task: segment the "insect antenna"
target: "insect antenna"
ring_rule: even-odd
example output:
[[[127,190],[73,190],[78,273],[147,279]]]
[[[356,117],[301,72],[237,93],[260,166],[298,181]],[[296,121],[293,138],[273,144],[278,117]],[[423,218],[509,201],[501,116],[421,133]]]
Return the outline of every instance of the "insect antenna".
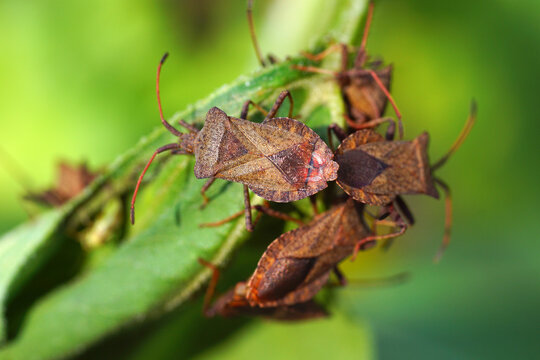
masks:
[[[414,217],[411,211],[408,206],[405,202],[403,198],[401,196],[397,196],[395,200],[395,203],[396,207],[404,217],[409,225],[414,225],[415,221]]]
[[[366,45],[372,18],[374,5],[373,2],[370,2],[367,15],[363,34],[361,44],[354,63],[356,68],[360,68],[364,65],[366,58]]]
[[[400,111],[395,101],[392,96],[388,90],[384,85],[374,70],[369,69],[367,71],[372,77],[383,92],[390,102],[395,112],[398,119],[398,126],[400,137],[402,140],[404,131],[403,132],[402,116]]]
[[[247,12],[247,19],[249,24],[249,28],[253,46],[256,53],[256,55],[260,63],[263,67],[267,65],[266,64],[263,58],[257,39],[255,32],[253,20],[252,10],[252,6],[253,0],[248,0],[246,14]]]
[[[134,214],[134,207],[138,191],[143,178],[150,165],[158,154],[167,151],[184,150],[179,144],[175,143],[170,144],[166,145],[159,148],[155,151],[146,165],[138,179],[133,195],[131,203],[130,214],[131,222],[133,225],[135,221]],[[157,69],[156,82],[156,92],[158,105],[160,116],[161,121],[166,128],[170,132],[177,137],[181,138],[186,135],[182,133],[175,128],[165,120],[163,113],[160,96],[160,89],[159,84],[161,69],[163,64],[168,57],[168,53],[165,53],[162,57],[160,61]]]
[[[179,137],[183,134],[180,131],[175,128],[165,120],[163,113],[161,101],[160,96],[160,85],[159,87],[161,69],[163,64],[167,58],[169,54],[165,53],[162,57],[158,66],[156,80],[156,89],[157,99],[160,116],[161,121],[166,128],[170,132],[174,135]]]
[[[220,226],[240,217],[241,216],[245,214],[245,210],[241,210],[221,220],[213,222],[203,223],[199,224],[200,229],[201,228],[208,227],[216,227]]]
[[[457,138],[452,145],[446,154],[439,159],[436,163],[431,166],[431,170],[433,171],[444,165],[451,155],[460,147],[467,137],[471,130],[476,120],[477,112],[477,105],[475,100],[472,100],[469,116],[463,128]]]
[[[150,165],[158,154],[163,152],[177,149],[181,149],[179,145],[180,144],[172,143],[159,148],[155,151],[146,165],[138,179],[133,195],[131,203],[130,214],[131,222],[133,225],[135,221],[134,212],[134,207],[138,191],[143,178]]]

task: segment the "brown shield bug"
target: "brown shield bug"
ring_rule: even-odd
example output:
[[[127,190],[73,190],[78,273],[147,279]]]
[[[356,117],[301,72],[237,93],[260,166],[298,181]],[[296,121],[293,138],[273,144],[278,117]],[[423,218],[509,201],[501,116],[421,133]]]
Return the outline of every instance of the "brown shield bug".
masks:
[[[381,67],[381,60],[367,63],[368,57],[366,51],[366,45],[373,12],[374,4],[370,3],[361,45],[356,55],[352,68],[349,68],[349,51],[346,44],[336,44],[332,45],[322,52],[315,55],[307,53],[302,54],[312,61],[319,61],[335,51],[341,51],[341,69],[337,72],[311,66],[294,66],[297,70],[333,75],[341,88],[343,99],[346,105],[347,113],[345,117],[349,126],[354,129],[360,129],[374,127],[383,122],[390,120],[382,117],[388,99],[391,103],[398,118],[400,138],[402,137],[403,131],[401,121],[401,114],[394,100],[389,91],[392,73],[392,66]]]
[[[256,123],[246,120],[249,107],[253,102],[247,100],[242,109],[240,118],[231,117],[216,107],[208,111],[204,126],[200,131],[181,120],[181,125],[188,129],[190,133],[182,133],[169,124],[164,118],[159,95],[159,79],[161,67],[167,56],[167,53],[160,62],[157,73],[156,86],[159,110],[162,123],[172,134],[178,137],[179,141],[159,148],[153,154],[140,176],[133,195],[131,207],[131,218],[134,223],[134,206],[137,192],[144,175],[156,155],[165,151],[170,151],[174,154],[194,154],[196,161],[194,170],[196,178],[211,178],[202,189],[203,194],[217,177],[219,178],[244,184],[244,190],[247,230],[252,229],[248,188],[266,200],[277,202],[290,202],[310,196],[327,187],[327,182],[337,179],[337,165],[332,159],[334,154],[315,132],[300,122],[291,118],[293,100],[287,89],[279,95],[273,107],[267,114],[262,123]],[[289,117],[274,117],[287,96],[291,102]]]
[[[331,271],[336,271],[338,277],[342,278],[337,270],[337,265],[344,259],[353,253],[371,247],[375,241],[395,237],[403,234],[407,227],[404,223],[387,222],[388,225],[401,227],[399,231],[385,235],[374,235],[364,221],[363,214],[363,205],[350,199],[317,216],[308,224],[283,234],[271,243],[261,258],[254,273],[247,283],[247,289],[246,298],[252,306],[267,307],[295,304],[311,300],[327,281]]]
[[[387,141],[379,134],[370,129],[359,130],[343,140],[336,152],[336,160],[339,165],[337,184],[348,194],[358,201],[371,205],[377,205],[382,206],[390,204],[400,195],[407,194],[424,194],[437,198],[438,194],[435,184],[439,185],[446,194],[446,212],[445,233],[442,246],[437,255],[436,260],[440,258],[450,239],[452,205],[449,187],[441,180],[433,176],[433,171],[442,166],[464,141],[473,126],[476,116],[476,104],[473,100],[469,117],[463,129],[447,154],[434,164],[430,166],[427,151],[429,137],[427,133],[422,134],[412,141]]]
[[[341,284],[345,283],[344,277],[336,266],[345,258],[358,251],[370,248],[376,240],[389,239],[403,234],[407,227],[403,222],[381,221],[375,221],[382,225],[396,226],[401,227],[399,231],[385,235],[374,235],[364,222],[364,205],[349,198],[348,200],[315,217],[310,223],[285,233],[271,243],[261,258],[254,273],[247,282],[241,282],[215,302],[212,307],[208,307],[219,274],[215,266],[199,258],[199,262],[213,270],[213,276],[205,298],[204,313],[208,316],[219,314],[224,316],[241,315],[261,315],[273,318],[302,319],[321,316],[321,309],[311,300],[327,282],[331,271],[336,272]]]

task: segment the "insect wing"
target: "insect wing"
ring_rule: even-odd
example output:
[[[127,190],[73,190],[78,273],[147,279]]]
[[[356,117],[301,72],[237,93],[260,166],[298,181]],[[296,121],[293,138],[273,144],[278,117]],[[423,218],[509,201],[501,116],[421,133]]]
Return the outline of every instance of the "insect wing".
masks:
[[[337,178],[337,164],[331,160],[333,156],[330,150],[317,134],[300,122],[287,118],[272,119],[260,125],[246,120],[229,117],[219,109],[214,108],[209,111],[205,125],[198,137],[195,153],[196,157],[195,174],[197,178],[213,177],[220,178],[245,184],[257,194],[270,201],[287,202],[298,200],[318,192],[327,186],[327,181]]]

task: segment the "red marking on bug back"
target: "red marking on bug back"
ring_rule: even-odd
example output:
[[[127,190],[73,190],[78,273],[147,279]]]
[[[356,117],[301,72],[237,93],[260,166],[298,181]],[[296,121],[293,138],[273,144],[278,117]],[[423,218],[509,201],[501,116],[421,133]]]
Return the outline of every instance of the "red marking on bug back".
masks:
[[[318,182],[322,181],[326,182],[335,180],[337,177],[337,173],[339,166],[335,161],[328,161],[328,157],[324,156],[324,154],[319,154],[320,150],[312,153],[312,157],[308,169],[305,182],[307,183],[312,182]]]

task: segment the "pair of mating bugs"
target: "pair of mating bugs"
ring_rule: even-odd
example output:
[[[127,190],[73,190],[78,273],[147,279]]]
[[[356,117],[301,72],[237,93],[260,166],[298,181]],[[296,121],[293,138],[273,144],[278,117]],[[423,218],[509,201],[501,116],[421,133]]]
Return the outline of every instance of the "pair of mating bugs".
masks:
[[[330,141],[332,131],[341,142],[335,152],[312,130],[304,124],[292,118],[293,99],[289,91],[283,90],[261,124],[246,120],[249,107],[255,104],[247,100],[242,108],[240,118],[232,117],[215,107],[208,111],[204,126],[200,131],[184,121],[179,123],[189,131],[183,134],[164,119],[159,94],[159,76],[166,54],[158,66],[156,86],[161,122],[172,134],[178,137],[178,142],[166,145],[156,150],[140,176],[132,199],[131,214],[133,223],[135,198],[144,174],[157,154],[168,151],[174,154],[194,154],[196,161],[194,171],[196,178],[210,178],[201,191],[205,204],[208,200],[204,193],[216,178],[242,183],[244,187],[246,229],[253,230],[249,189],[269,202],[291,202],[314,195],[328,186],[328,182],[335,180],[348,196],[326,212],[317,215],[311,222],[284,234],[272,242],[261,258],[255,272],[247,282],[242,282],[219,299],[210,308],[210,300],[219,275],[214,265],[200,259],[201,264],[213,269],[214,275],[204,305],[206,314],[234,315],[238,314],[259,315],[281,319],[300,319],[321,316],[326,312],[311,300],[326,282],[332,270],[342,279],[337,266],[346,257],[368,247],[378,240],[395,237],[403,234],[407,227],[398,210],[407,218],[409,225],[414,219],[400,196],[404,194],[425,194],[438,198],[437,183],[447,194],[447,215],[444,238],[438,257],[450,240],[451,204],[448,185],[433,175],[433,171],[443,165],[469,133],[475,118],[474,105],[465,127],[447,154],[431,166],[427,156],[428,134],[424,133],[411,141],[402,141],[401,116],[388,90],[392,70],[390,66],[381,69],[378,62],[367,64],[365,45],[373,7],[371,4],[364,36],[352,68],[348,68],[348,48],[343,45],[333,45],[318,55],[305,54],[308,58],[319,60],[331,52],[340,49],[342,53],[342,70],[336,74],[320,68],[296,66],[299,70],[334,74],[340,86],[347,111],[346,118],[350,133],[334,125],[328,128]],[[396,231],[386,235],[375,235],[375,231],[367,226],[364,219],[364,205],[382,206],[383,212],[373,223],[395,227]],[[395,122],[388,118],[380,118],[389,99],[398,117],[400,140],[394,142]],[[287,97],[291,103],[288,117],[274,117]],[[373,128],[384,122],[390,123],[385,137],[375,132]],[[258,210],[284,218],[288,216],[259,205]],[[256,45],[259,60],[264,64]]]

